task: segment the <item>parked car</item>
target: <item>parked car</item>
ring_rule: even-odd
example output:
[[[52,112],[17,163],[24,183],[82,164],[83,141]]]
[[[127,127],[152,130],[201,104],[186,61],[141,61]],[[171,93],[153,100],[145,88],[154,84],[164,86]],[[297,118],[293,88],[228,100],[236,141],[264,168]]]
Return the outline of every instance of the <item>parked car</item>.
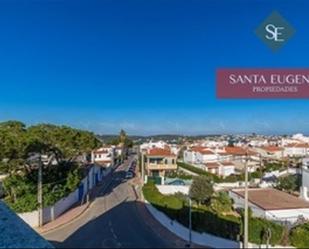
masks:
[[[124,178],[128,179],[132,179],[134,177],[134,173],[129,171],[126,173],[126,177]]]

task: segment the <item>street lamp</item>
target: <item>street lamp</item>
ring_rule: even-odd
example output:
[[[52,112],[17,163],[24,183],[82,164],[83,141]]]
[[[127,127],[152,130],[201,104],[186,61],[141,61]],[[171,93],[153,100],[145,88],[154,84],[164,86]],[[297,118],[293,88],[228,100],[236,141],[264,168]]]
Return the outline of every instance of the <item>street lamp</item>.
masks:
[[[188,196],[189,204],[189,234],[188,245],[187,243],[186,247],[191,248],[192,242],[192,200],[190,196]]]
[[[245,203],[244,221],[244,237],[243,248],[248,248],[248,149],[246,146],[246,151],[245,168]]]
[[[141,168],[142,182],[142,186],[144,186],[145,178],[145,173],[144,164],[145,164],[144,160],[145,160],[144,156],[144,152],[142,150],[141,155]]]
[[[189,197],[189,247],[191,247],[192,241],[192,201],[190,195]]]

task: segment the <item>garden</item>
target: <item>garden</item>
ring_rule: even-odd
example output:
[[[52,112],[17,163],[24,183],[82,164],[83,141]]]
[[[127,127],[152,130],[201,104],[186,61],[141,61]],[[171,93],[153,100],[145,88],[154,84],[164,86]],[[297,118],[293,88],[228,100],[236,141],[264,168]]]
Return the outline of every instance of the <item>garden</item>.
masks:
[[[237,241],[242,239],[243,229],[243,210],[234,210],[232,201],[229,197],[227,193],[223,192],[214,193],[211,181],[213,180],[207,176],[199,176],[194,178],[192,186],[190,190],[190,196],[193,201],[192,212],[192,229],[198,232],[204,232],[228,239]],[[284,226],[265,219],[253,217],[249,211],[249,241],[258,245],[267,243],[267,234],[270,229],[271,235],[269,243],[272,245],[292,245],[296,247],[309,247],[309,241],[302,238],[309,238],[309,228],[308,224],[298,226],[290,231]],[[156,208],[166,214],[170,219],[175,220],[187,227],[189,226],[189,210],[188,197],[180,193],[172,195],[164,195],[159,192],[154,183],[150,181],[144,186],[143,190],[144,198]]]

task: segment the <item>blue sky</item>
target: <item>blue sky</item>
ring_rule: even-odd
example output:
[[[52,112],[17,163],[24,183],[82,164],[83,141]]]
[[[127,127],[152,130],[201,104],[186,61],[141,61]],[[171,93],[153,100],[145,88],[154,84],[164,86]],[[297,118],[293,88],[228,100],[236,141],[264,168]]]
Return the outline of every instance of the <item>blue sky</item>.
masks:
[[[67,0],[39,1],[4,0],[0,2],[0,25],[1,29],[0,50],[0,84],[1,88],[0,109],[0,120],[17,119],[29,124],[45,122],[71,125],[75,127],[92,130],[98,133],[117,133],[122,127],[130,134],[154,134],[163,133],[194,134],[255,132],[260,133],[289,133],[298,132],[309,133],[309,100],[218,100],[215,95],[215,69],[222,67],[308,67],[309,49],[309,18],[308,14],[309,2],[304,0],[195,0],[191,1],[171,0],[133,0],[71,1]],[[275,9],[297,30],[295,36],[278,52],[274,53],[257,38],[253,30]]]

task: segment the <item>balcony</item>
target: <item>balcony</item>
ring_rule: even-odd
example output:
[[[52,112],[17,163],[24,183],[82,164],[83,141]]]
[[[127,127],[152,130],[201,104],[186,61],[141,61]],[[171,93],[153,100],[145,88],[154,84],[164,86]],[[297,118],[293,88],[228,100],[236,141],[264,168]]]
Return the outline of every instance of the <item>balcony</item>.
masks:
[[[147,164],[148,171],[149,170],[177,170],[177,164],[171,164],[155,163],[151,163]]]

